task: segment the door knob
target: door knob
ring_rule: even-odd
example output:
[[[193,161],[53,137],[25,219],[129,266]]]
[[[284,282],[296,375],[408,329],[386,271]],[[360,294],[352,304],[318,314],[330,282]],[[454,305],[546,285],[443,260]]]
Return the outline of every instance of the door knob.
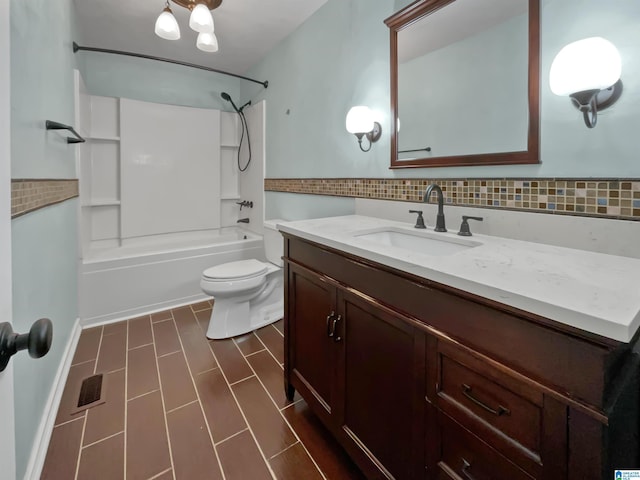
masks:
[[[11,357],[19,351],[27,349],[31,358],[40,358],[48,353],[52,342],[52,321],[46,318],[42,318],[33,323],[28,334],[20,334],[14,333],[10,323],[0,323],[0,372],[5,369]]]

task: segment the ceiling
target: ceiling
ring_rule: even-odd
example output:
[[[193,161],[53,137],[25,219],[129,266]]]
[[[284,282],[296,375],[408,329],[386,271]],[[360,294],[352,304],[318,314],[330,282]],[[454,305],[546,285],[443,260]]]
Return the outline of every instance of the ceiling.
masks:
[[[219,43],[219,51],[215,53],[205,53],[195,48],[197,33],[188,28],[189,10],[171,2],[171,7],[180,27],[181,39],[175,41],[163,40],[154,34],[155,21],[165,5],[165,0],[74,0],[78,24],[78,43],[83,46],[127,51],[198,64],[237,74],[243,74],[266,55],[271,49],[300,25],[328,0],[223,0],[222,5],[213,11],[215,30]]]

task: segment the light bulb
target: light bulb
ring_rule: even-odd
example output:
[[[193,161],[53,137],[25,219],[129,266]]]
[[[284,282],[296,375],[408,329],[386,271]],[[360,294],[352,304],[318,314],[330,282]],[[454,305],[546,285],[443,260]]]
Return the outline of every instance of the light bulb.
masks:
[[[199,33],[197,40],[197,48],[203,51],[212,53],[218,51],[218,41],[216,35],[213,33]]]
[[[194,31],[201,33],[214,33],[214,24],[212,15],[208,8],[203,4],[197,4],[193,9],[190,16],[189,25]]]
[[[156,20],[155,29],[155,34],[164,39],[171,40],[176,40],[180,39],[180,31],[178,23],[172,13],[171,9],[167,6]]]
[[[346,118],[346,128],[348,132],[354,134],[371,132],[374,128],[373,112],[366,106],[354,106],[349,111]]]
[[[600,37],[593,37],[571,43],[562,48],[553,61],[550,72],[550,87],[553,93],[560,96],[567,96],[579,92],[590,90],[601,90],[613,86],[621,77],[621,57],[615,46],[610,42]]]

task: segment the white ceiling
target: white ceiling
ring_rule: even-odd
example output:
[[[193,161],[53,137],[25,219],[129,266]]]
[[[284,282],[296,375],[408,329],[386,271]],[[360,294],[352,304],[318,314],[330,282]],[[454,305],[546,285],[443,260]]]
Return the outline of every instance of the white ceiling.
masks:
[[[195,47],[197,34],[188,27],[189,11],[171,1],[171,7],[180,27],[181,39],[176,41],[163,40],[154,34],[155,20],[164,7],[166,0],[74,0],[77,15],[79,38],[75,40],[82,46],[128,51],[198,64],[237,74],[243,74],[263,57],[284,38],[291,33],[328,0],[223,0],[221,6],[212,11],[215,24],[215,32],[219,42],[219,52],[206,54]]]

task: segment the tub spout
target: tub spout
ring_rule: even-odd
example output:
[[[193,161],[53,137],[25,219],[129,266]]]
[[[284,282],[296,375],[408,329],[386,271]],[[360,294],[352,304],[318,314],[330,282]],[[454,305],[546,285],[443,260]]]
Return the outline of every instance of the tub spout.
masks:
[[[250,219],[248,218],[244,218],[237,220],[237,223],[246,223],[246,224],[250,223]]]

